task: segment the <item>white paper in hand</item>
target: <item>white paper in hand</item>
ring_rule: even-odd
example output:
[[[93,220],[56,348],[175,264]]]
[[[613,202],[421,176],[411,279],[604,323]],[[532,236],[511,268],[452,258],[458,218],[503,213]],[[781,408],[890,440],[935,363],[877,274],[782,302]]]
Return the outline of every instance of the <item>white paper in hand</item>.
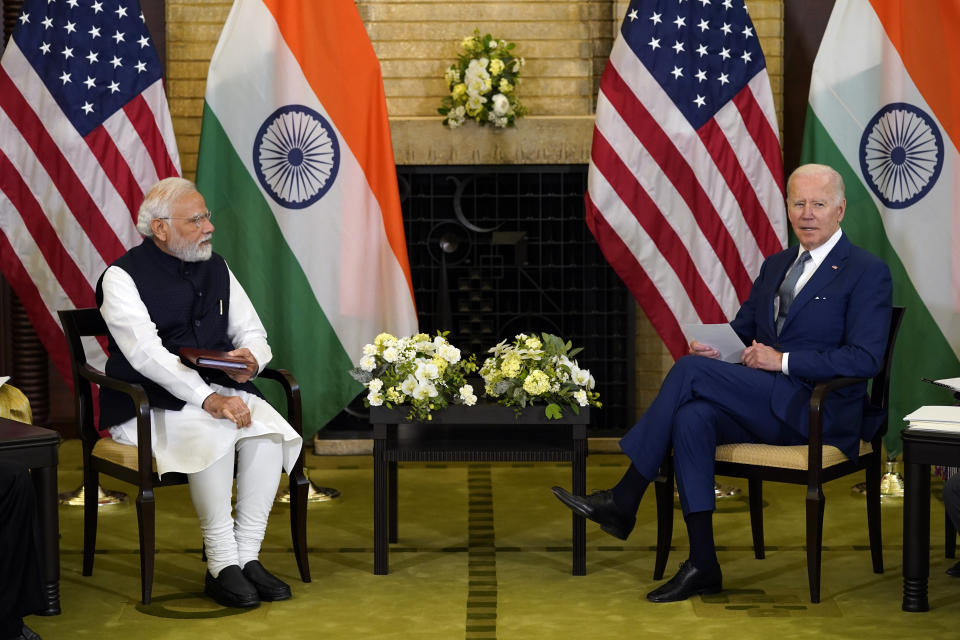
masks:
[[[726,362],[739,363],[745,348],[743,342],[728,323],[718,324],[684,324],[680,326],[688,343],[695,339],[698,343],[707,345],[716,349],[720,352],[720,359]]]

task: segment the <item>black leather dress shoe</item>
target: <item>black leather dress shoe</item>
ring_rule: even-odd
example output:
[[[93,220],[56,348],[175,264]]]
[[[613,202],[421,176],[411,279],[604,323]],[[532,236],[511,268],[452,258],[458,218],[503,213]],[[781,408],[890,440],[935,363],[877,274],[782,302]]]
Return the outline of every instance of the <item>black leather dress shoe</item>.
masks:
[[[256,560],[246,563],[243,569],[243,574],[254,586],[262,601],[276,601],[290,599],[292,594],[289,585],[280,580],[268,572],[259,561]]]
[[[719,593],[722,589],[722,574],[719,567],[710,571],[702,571],[697,568],[689,560],[682,563],[676,575],[663,585],[646,595],[648,601],[660,603],[680,601],[685,600],[694,595]]]
[[[42,640],[40,636],[25,624],[22,625],[21,635],[14,640]]]
[[[557,498],[576,513],[599,524],[602,530],[619,539],[626,540],[634,527],[636,518],[633,514],[625,514],[618,508],[613,499],[612,491],[604,490],[583,496],[575,496],[559,486],[554,486],[552,489]]]
[[[246,578],[238,565],[230,565],[222,570],[215,579],[208,570],[205,577],[205,594],[222,606],[240,608],[250,608],[258,606],[261,600],[254,585]]]
[[[952,567],[946,570],[946,573],[952,577],[960,578],[960,561]]]

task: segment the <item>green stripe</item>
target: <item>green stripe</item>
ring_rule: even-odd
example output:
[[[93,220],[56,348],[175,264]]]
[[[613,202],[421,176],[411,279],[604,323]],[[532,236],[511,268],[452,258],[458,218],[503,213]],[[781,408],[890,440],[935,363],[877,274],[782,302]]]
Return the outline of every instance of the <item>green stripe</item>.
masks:
[[[215,212],[215,249],[223,256],[251,299],[267,331],[274,356],[270,366],[289,370],[300,383],[303,405],[303,430],[305,439],[311,437],[363,390],[361,386],[347,374],[352,364],[315,297],[305,273],[284,239],[273,214],[212,110],[205,102],[197,174],[197,184],[210,210]],[[262,383],[265,392],[276,384]],[[270,395],[271,402],[281,396]]]
[[[892,274],[894,304],[906,306],[906,310],[895,350],[888,432],[884,442],[891,458],[900,453],[902,445],[899,433],[905,426],[902,417],[923,405],[953,404],[951,398],[944,390],[922,382],[921,377],[936,379],[956,376],[960,368],[960,362],[910,280],[901,260],[887,238],[880,214],[861,179],[859,171],[852,169],[812,109],[808,108],[805,127],[801,163],[815,162],[832,166],[842,174],[846,187],[847,209],[841,226],[851,241],[885,260]],[[916,229],[918,233],[947,233],[948,230]]]

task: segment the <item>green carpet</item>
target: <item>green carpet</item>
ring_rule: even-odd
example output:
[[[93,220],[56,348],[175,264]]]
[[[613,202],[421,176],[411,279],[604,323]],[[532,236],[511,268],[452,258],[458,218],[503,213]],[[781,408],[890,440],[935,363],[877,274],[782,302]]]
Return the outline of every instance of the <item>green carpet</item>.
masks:
[[[931,613],[910,614],[900,611],[902,508],[898,500],[883,503],[885,574],[875,575],[870,566],[864,501],[850,490],[857,478],[840,479],[827,486],[821,604],[809,604],[803,536],[803,487],[765,484],[767,559],[753,559],[746,497],[723,500],[714,521],[727,590],[721,594],[672,604],[651,605],[643,595],[657,584],[652,579],[656,525],[652,491],[643,500],[636,530],[624,544],[587,522],[587,576],[571,576],[570,514],[548,491],[552,484],[570,485],[569,466],[550,464],[405,464],[399,470],[399,543],[390,547],[390,575],[373,576],[372,471],[369,457],[310,457],[306,461],[315,482],[341,490],[340,499],[310,505],[308,531],[313,582],[300,583],[290,545],[287,505],[276,505],[261,555],[264,564],[292,586],[295,598],[246,611],[223,609],[203,596],[199,532],[185,486],[158,490],[157,556],[152,605],[141,605],[135,507],[132,503],[102,508],[94,576],[81,577],[82,515],[79,507],[60,507],[62,616],[29,618],[27,622],[47,640],[83,638],[243,640],[318,638],[516,639],[533,638],[902,638],[957,637],[960,626],[960,581],[943,573],[954,562],[943,557],[943,508],[938,498],[932,502]],[[592,455],[588,460],[588,490],[608,487],[623,473],[625,458],[614,455]],[[60,491],[75,489],[81,482],[79,442],[69,440],[61,446]],[[668,574],[687,556],[687,541],[678,510]],[[104,488],[130,491],[131,487],[105,479]]]

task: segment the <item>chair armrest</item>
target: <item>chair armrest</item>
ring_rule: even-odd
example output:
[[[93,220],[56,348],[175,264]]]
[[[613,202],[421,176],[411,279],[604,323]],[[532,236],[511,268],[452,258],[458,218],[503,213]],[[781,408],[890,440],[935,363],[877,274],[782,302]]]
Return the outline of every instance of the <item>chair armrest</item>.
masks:
[[[302,436],[302,408],[300,390],[299,384],[291,373],[284,369],[276,369],[267,367],[263,369],[257,377],[271,379],[280,383],[285,393],[287,410],[287,420],[296,432]]]
[[[808,425],[808,469],[810,476],[809,485],[819,484],[819,477],[822,469],[823,423],[823,413],[826,399],[832,392],[842,388],[866,382],[868,378],[850,377],[838,377],[816,384],[810,399]]]
[[[151,418],[149,401],[146,392],[140,384],[132,383],[108,376],[88,364],[84,364],[77,369],[79,375],[93,383],[116,390],[129,396],[135,405],[137,425],[138,459],[138,471],[142,488],[151,488],[153,475]]]

